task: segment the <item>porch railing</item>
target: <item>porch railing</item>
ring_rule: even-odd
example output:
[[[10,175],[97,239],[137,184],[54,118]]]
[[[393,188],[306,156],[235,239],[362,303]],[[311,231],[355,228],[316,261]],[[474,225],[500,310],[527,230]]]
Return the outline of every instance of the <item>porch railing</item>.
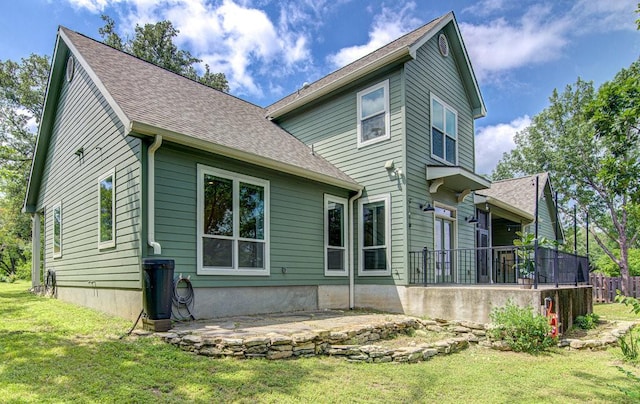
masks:
[[[409,259],[410,272],[409,279],[411,284],[476,284],[480,283],[493,284],[516,284],[521,276],[520,272],[523,262],[522,254],[517,254],[520,247],[508,246],[506,247],[491,247],[467,249],[435,250],[424,249],[420,251],[410,252]],[[581,256],[539,246],[535,261],[535,278],[538,284],[556,284],[561,285],[587,283],[589,279],[589,265],[587,257]],[[532,261],[535,254],[530,252]]]

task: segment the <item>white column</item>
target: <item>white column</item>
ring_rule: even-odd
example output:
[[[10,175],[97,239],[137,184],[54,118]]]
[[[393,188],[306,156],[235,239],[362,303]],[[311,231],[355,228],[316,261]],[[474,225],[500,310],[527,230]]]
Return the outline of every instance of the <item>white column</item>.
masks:
[[[40,216],[37,212],[32,215],[32,287],[40,286],[40,248],[41,250],[40,241],[41,235]]]

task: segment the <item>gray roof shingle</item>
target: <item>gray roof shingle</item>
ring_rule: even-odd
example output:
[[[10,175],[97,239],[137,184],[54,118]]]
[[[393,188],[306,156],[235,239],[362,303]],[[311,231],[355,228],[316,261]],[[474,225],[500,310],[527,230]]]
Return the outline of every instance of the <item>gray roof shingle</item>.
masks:
[[[373,63],[386,57],[403,48],[408,48],[419,41],[443,20],[453,17],[451,12],[439,17],[380,48],[318,80],[266,107],[267,114],[271,115],[275,111],[280,109],[303,97],[309,96],[323,88]]]
[[[310,177],[327,179],[331,183],[343,184],[353,189],[361,188],[354,180],[320,156],[312,154],[309,147],[275,124],[266,119],[264,109],[248,102],[183,77],[60,26],[61,36],[86,64],[95,75],[107,92],[131,123],[145,125],[186,136],[254,156],[270,167],[283,167],[283,171],[288,171],[300,175],[308,172]]]
[[[549,177],[547,172],[514,179],[509,179],[493,182],[489,189],[484,189],[480,191],[476,191],[477,194],[494,198],[520,209],[532,215],[535,215],[535,205],[536,201],[535,194],[535,178],[539,175],[539,187],[538,200],[540,200],[544,194],[544,189]]]

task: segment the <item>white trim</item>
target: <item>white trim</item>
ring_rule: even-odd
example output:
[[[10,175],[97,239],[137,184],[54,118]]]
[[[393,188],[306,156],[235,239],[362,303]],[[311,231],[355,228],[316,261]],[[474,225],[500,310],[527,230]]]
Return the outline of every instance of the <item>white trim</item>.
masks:
[[[345,198],[335,196],[328,194],[324,194],[324,254],[324,276],[348,276],[348,262],[347,258],[348,234],[347,228],[348,212],[348,200]],[[327,211],[330,203],[338,203],[343,205],[343,210],[342,224],[343,230],[343,246],[331,246],[332,249],[341,249],[344,251],[343,262],[343,270],[328,270],[328,248],[329,250],[328,218]]]
[[[115,167],[99,177],[97,182],[98,198],[98,237],[97,235],[98,243],[98,249],[103,250],[101,249],[114,248],[116,245],[115,233],[117,220],[116,219],[116,182]],[[100,193],[101,187],[101,182],[110,177],[112,178],[112,202],[111,200],[112,208],[112,230],[111,239],[107,241],[101,241],[101,229],[102,225],[101,218],[101,197]]]
[[[204,165],[197,164],[197,233],[197,275],[233,275],[270,276],[270,181]],[[203,263],[203,237],[207,236],[203,233],[204,223],[204,185],[203,180],[205,174],[212,175],[231,180],[233,185],[233,237],[216,236],[216,238],[233,240],[233,266],[227,268],[205,267]],[[239,222],[239,182],[260,186],[264,191],[264,241],[264,268],[238,268],[238,241],[262,242],[260,240],[240,238],[238,234]]]
[[[384,81],[360,91],[356,94],[357,102],[357,147],[359,148],[386,140],[390,139],[390,108],[389,79],[384,80]],[[384,90],[384,104],[385,134],[381,136],[365,141],[362,140],[362,118],[361,113],[362,109],[361,102],[361,98],[381,88]]]
[[[62,232],[63,234],[62,228],[63,224],[62,211],[62,203],[61,201],[54,205],[53,204],[52,213],[52,253],[54,259],[62,257],[63,246],[62,239]],[[59,247],[59,251],[60,252],[56,253],[55,248],[55,225],[56,209],[60,210],[59,211],[60,221]]]
[[[131,130],[139,134],[144,134],[153,136],[162,134],[164,141],[177,143],[203,151],[219,154],[228,157],[245,162],[287,173],[297,176],[342,188],[357,191],[364,188],[353,180],[341,179],[330,174],[324,174],[280,161],[269,158],[207,141],[164,129],[133,121]],[[309,158],[314,158],[319,159],[320,157],[309,154]]]
[[[147,244],[153,248],[153,255],[160,255],[162,249],[160,244],[155,239],[155,152],[161,147],[163,139],[161,135],[155,135],[153,143],[147,148]]]
[[[360,199],[358,202],[359,222],[359,248],[358,276],[387,276],[391,275],[391,198],[390,194],[383,194]],[[363,209],[363,205],[371,203],[380,202],[380,201],[384,202],[385,208],[385,244],[381,246],[375,246],[375,248],[386,248],[386,261],[387,266],[386,270],[364,270],[364,230]]]
[[[435,209],[433,212],[433,250],[436,251],[436,220],[439,219],[449,221],[451,224],[451,243],[450,250],[456,250],[458,245],[458,208],[435,201],[434,200],[433,205]],[[451,273],[450,275],[454,281],[458,279],[458,270],[455,253],[453,253]],[[452,216],[448,216],[437,213],[437,208],[440,208],[448,210],[452,212]]]
[[[81,52],[79,52],[73,43],[65,33],[63,29],[59,28],[58,33],[59,37],[63,40],[65,44],[78,63],[79,63],[96,86],[109,105],[113,110],[122,123],[125,129],[125,135],[128,135],[130,130],[131,122],[120,106],[116,101],[89,64],[84,58]],[[74,62],[74,67],[77,71],[77,63]]]
[[[456,166],[459,160],[458,156],[459,142],[459,131],[458,114],[457,110],[432,93],[430,93],[430,106],[429,129],[429,137],[430,143],[429,147],[432,158],[446,165]],[[443,126],[444,124],[443,133],[443,156],[441,157],[433,153],[433,102],[435,100],[443,106]],[[446,140],[447,136],[446,129],[446,111],[449,110],[455,115],[455,157],[455,161],[453,162],[446,160]]]

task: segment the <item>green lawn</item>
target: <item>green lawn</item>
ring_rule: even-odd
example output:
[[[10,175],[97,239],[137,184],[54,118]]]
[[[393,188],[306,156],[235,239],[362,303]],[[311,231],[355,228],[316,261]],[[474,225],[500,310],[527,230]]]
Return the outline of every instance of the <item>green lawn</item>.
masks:
[[[314,358],[284,361],[217,359],[195,356],[153,339],[118,338],[132,323],[51,299],[36,297],[26,292],[28,283],[0,284],[0,402],[7,402],[340,402],[554,402],[624,402],[630,400],[619,390],[638,388],[614,366],[621,364],[619,349],[596,352],[555,351],[541,356],[500,352],[474,347],[460,353],[417,364],[355,364],[332,358]],[[601,305],[595,310],[608,320],[618,312]],[[638,374],[638,369],[624,364],[626,369]],[[624,307],[620,315],[627,313]]]

